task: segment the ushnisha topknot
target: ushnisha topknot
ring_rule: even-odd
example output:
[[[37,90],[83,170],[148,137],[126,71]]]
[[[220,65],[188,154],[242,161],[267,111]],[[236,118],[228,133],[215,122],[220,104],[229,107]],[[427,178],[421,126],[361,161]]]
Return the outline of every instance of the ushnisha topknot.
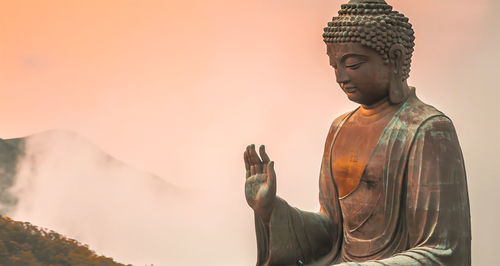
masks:
[[[389,50],[395,44],[401,44],[406,50],[406,55],[403,62],[402,77],[405,81],[409,76],[412,54],[414,50],[414,32],[408,18],[396,11],[383,0],[352,0],[347,4],[341,5],[341,9],[338,13],[339,17],[333,17],[332,21],[325,27],[323,36],[325,43],[347,43],[345,42],[360,43],[364,46],[373,49],[382,56],[387,65],[389,62]]]

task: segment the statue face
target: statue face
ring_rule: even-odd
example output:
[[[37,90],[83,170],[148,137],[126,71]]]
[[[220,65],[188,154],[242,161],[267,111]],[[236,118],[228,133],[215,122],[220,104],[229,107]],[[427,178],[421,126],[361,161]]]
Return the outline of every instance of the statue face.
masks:
[[[330,60],[330,64],[335,70],[336,81],[351,101],[367,106],[373,105],[387,98],[389,93],[390,79],[390,74],[392,69],[391,64],[385,65],[383,59],[375,50],[365,47],[358,43],[327,43],[327,53]]]

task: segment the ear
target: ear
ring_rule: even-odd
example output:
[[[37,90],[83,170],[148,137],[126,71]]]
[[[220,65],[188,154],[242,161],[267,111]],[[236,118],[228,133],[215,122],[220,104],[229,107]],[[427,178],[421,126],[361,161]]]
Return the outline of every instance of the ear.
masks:
[[[399,44],[395,44],[390,48],[389,53],[389,62],[392,68],[391,79],[390,77],[389,99],[392,104],[398,104],[402,102],[406,99],[409,94],[409,90],[407,84],[406,86],[406,81],[402,80],[403,70],[402,72],[403,62],[406,54],[403,46]]]
[[[392,45],[389,51],[389,61],[393,69],[395,76],[401,77],[402,73],[403,62],[406,55],[405,51],[406,51],[404,47],[400,44],[396,44]]]

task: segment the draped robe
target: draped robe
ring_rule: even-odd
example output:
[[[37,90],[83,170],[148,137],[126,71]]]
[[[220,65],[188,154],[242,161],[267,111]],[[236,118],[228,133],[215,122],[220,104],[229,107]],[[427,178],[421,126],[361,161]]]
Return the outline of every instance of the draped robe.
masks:
[[[256,215],[255,220],[258,251],[257,265],[424,265],[470,265],[470,243],[471,239],[469,203],[464,163],[456,132],[450,119],[433,107],[422,102],[417,98],[413,89],[409,97],[388,123],[372,153],[356,188],[343,198],[339,199],[331,165],[333,144],[339,131],[353,112],[342,115],[333,122],[327,137],[320,174],[319,212],[306,212],[292,207],[281,198],[277,198],[269,223],[265,223]]]

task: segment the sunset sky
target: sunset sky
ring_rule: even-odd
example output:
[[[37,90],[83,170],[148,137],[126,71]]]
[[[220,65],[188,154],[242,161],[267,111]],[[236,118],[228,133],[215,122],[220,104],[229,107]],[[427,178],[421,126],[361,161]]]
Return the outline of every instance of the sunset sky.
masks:
[[[51,0],[0,0],[0,138],[21,137],[51,129],[62,129],[76,132],[111,155],[139,169],[156,174],[168,182],[188,190],[200,190],[200,201],[208,201],[208,205],[220,219],[234,222],[238,242],[228,246],[224,230],[214,235],[213,244],[240,255],[242,265],[253,265],[256,252],[252,214],[244,199],[243,151],[248,143],[266,144],[270,156],[276,163],[279,195],[301,209],[316,210],[319,167],[326,133],[333,119],[357,106],[349,102],[336,83],[321,36],[324,27],[345,1],[331,0],[216,0],[212,1],[190,0],[139,1],[125,0]],[[445,112],[454,122],[462,145],[468,176],[473,232],[473,264],[488,265],[494,261],[500,236],[498,207],[500,180],[495,165],[500,157],[498,90],[500,6],[496,0],[418,0],[394,0],[387,2],[409,17],[416,34],[416,45],[409,82],[422,100]],[[151,257],[151,264],[162,259]],[[116,258],[127,263],[127,257]],[[217,254],[221,261],[225,254]]]

